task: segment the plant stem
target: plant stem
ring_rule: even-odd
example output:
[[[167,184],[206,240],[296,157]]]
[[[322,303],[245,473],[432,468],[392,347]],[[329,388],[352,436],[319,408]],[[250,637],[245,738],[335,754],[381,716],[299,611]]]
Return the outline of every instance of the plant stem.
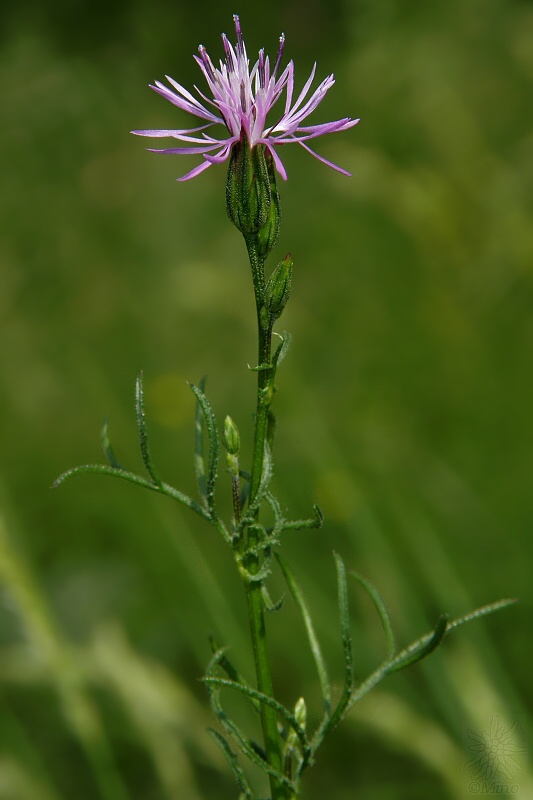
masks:
[[[255,236],[245,236],[252,272],[256,304],[258,332],[258,365],[257,396],[250,491],[250,505],[254,500],[261,484],[265,447],[267,437],[269,409],[272,397],[273,367],[269,366],[271,361],[272,326],[265,329],[261,323],[260,313],[264,298],[265,283],[264,274],[264,262],[258,255]],[[268,653],[263,599],[261,582],[246,582],[245,587],[258,691],[273,698],[273,686]],[[261,703],[260,711],[265,753],[270,766],[280,774],[283,770],[280,735],[278,730],[277,715],[274,709]],[[287,786],[271,775],[270,782],[272,800],[289,800],[292,794]],[[253,525],[246,530],[244,544],[244,553],[256,547],[258,534]],[[253,574],[258,572],[260,567],[260,557],[256,554],[249,554],[246,563],[247,570]]]

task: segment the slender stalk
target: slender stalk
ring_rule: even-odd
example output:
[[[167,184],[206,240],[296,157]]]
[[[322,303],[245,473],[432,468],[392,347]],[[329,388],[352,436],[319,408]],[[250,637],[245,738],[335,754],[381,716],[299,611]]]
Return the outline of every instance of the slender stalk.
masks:
[[[265,330],[261,323],[260,313],[264,298],[265,281],[264,276],[264,262],[259,258],[255,237],[245,236],[252,272],[256,304],[258,332],[258,362],[257,399],[254,434],[250,491],[250,504],[255,500],[261,481],[268,426],[268,416],[272,395],[272,386],[274,367],[270,367],[271,357],[272,327],[270,326]],[[245,586],[258,692],[259,691],[273,698],[273,686],[267,645],[264,607],[260,582],[248,583]],[[276,711],[271,707],[261,703],[260,712],[265,752],[269,765],[279,773],[283,771],[281,744]],[[292,794],[288,788],[273,776],[269,776],[272,800],[289,800]],[[246,531],[243,546],[244,552],[251,550],[257,543],[257,533],[252,525]],[[258,572],[260,567],[260,556],[249,554],[246,565],[248,571],[253,574]]]

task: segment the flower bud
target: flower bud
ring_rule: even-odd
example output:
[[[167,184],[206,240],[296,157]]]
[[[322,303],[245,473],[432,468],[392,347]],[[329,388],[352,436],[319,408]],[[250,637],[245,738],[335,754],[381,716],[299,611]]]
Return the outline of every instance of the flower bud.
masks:
[[[234,456],[239,454],[240,446],[240,436],[237,427],[231,417],[227,415],[224,422],[224,431],[223,435],[225,448],[229,454]]]
[[[293,264],[292,257],[289,253],[277,266],[273,271],[267,283],[265,290],[265,298],[263,307],[261,311],[261,321],[263,326],[270,324],[281,315],[289,299],[292,286],[292,270]]]
[[[239,472],[239,461],[240,439],[238,429],[230,416],[226,416],[224,423],[223,439],[226,450],[226,461],[227,467],[230,473],[234,478],[238,478]]]
[[[300,697],[296,703],[294,709],[294,716],[300,728],[305,732],[307,717],[306,706],[304,698]],[[288,733],[285,743],[285,755],[289,756],[295,753],[298,749],[298,736],[296,730],[291,727]]]
[[[235,143],[231,150],[226,186],[226,205],[228,216],[241,233],[245,235],[255,234],[268,222],[271,203],[271,195],[270,180],[265,157],[265,148],[263,144],[250,148],[247,138],[243,132],[239,142]]]
[[[294,711],[294,715],[299,725],[305,730],[306,726],[307,716],[306,704],[304,698],[300,697],[295,705]]]

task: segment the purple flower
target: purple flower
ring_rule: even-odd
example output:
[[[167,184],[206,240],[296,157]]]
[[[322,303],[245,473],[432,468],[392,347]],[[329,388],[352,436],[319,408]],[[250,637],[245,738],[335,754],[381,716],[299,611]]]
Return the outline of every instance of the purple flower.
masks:
[[[308,125],[302,124],[321,102],[335,81],[333,75],[327,76],[308,98],[316,69],[316,63],[298,98],[293,102],[294,80],[294,64],[292,59],[278,77],[284,46],[284,34],[281,38],[275,65],[271,71],[269,58],[261,49],[257,61],[251,71],[238,16],[234,15],[237,40],[235,49],[224,34],[222,35],[225,57],[218,70],[213,64],[203,45],[199,47],[200,56],[195,57],[208,83],[212,99],[195,88],[203,103],[173,79],[166,76],[172,90],[157,80],[151,88],[176,106],[204,120],[205,124],[195,128],[174,130],[136,130],[131,133],[143,136],[160,138],[171,137],[189,144],[185,147],[150,150],[165,154],[201,154],[204,161],[178,180],[187,180],[201,173],[213,164],[224,162],[229,158],[233,146],[245,136],[251,148],[262,144],[270,151],[277,170],[284,180],[288,176],[275,147],[296,142],[322,162],[346,175],[351,174],[314,152],[306,142],[325,134],[349,129],[358,123],[358,119],[345,118],[327,123]],[[267,123],[267,117],[285,91],[285,108],[272,124]],[[204,132],[212,125],[224,125],[228,135],[224,138],[216,138]]]

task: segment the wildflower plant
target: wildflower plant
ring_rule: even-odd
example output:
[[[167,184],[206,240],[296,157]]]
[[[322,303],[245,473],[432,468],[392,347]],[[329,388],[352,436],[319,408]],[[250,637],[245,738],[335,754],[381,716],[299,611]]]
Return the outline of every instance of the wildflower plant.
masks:
[[[108,464],[89,464],[66,471],[55,482],[56,487],[70,476],[90,472],[114,476],[175,499],[211,525],[231,550],[246,598],[255,671],[254,681],[244,677],[219,644],[211,640],[213,655],[203,679],[219,726],[209,731],[227,758],[239,788],[240,800],[255,798],[244,764],[249,761],[261,770],[268,780],[271,800],[295,800],[301,796],[301,776],[313,764],[320,746],[356,703],[387,676],[417,662],[436,649],[450,630],[515,602],[505,598],[452,621],[443,613],[433,629],[406,647],[397,649],[389,613],[377,589],[365,577],[347,569],[341,556],[334,552],[338,589],[339,637],[344,657],[344,680],[341,692],[335,694],[307,603],[294,572],[281,552],[284,534],[297,530],[322,528],[324,518],[317,505],[308,519],[289,519],[272,489],[275,419],[272,408],[278,371],[290,345],[290,334],[273,331],[290,298],[293,258],[288,254],[267,274],[265,264],[279,238],[281,217],[277,175],[286,180],[287,174],[277,148],[295,142],[325,164],[349,177],[349,172],[310,149],[308,142],[321,136],[352,129],[360,120],[347,117],[330,122],[305,124],[335,82],[331,74],[312,91],[316,65],[295,100],[293,61],[282,68],[285,39],[281,36],[274,66],[262,50],[251,68],[238,17],[234,15],[236,46],[223,34],[224,59],[215,67],[203,45],[195,58],[208,85],[208,94],[195,86],[196,96],[168,76],[168,87],[157,80],[151,88],[174,105],[202,121],[197,127],[166,130],[135,130],[137,136],[178,139],[184,146],[152,150],[161,154],[202,156],[201,162],[177,179],[187,182],[213,165],[227,162],[226,207],[228,217],[243,236],[249,260],[255,297],[258,336],[257,387],[251,466],[241,465],[239,431],[229,415],[220,427],[205,393],[205,379],[191,387],[196,399],[194,466],[199,497],[192,498],[161,480],[152,460],[146,424],[142,374],[137,379],[135,390],[139,442],[146,475],[138,475],[123,467],[114,454],[105,423],[101,441]],[[321,717],[313,731],[309,728],[305,698],[300,697],[292,709],[276,700],[268,648],[265,613],[281,606],[272,602],[266,584],[274,568],[278,568],[301,615],[322,693]],[[379,615],[387,647],[386,657],[369,676],[360,681],[355,677],[347,579],[353,579],[370,597]],[[262,742],[253,741],[225,712],[221,697],[223,689],[237,692],[260,716]],[[231,519],[223,519],[218,510],[217,495],[220,462],[224,459],[231,478]],[[218,138],[212,129],[225,129]],[[221,456],[221,438],[225,453]]]

